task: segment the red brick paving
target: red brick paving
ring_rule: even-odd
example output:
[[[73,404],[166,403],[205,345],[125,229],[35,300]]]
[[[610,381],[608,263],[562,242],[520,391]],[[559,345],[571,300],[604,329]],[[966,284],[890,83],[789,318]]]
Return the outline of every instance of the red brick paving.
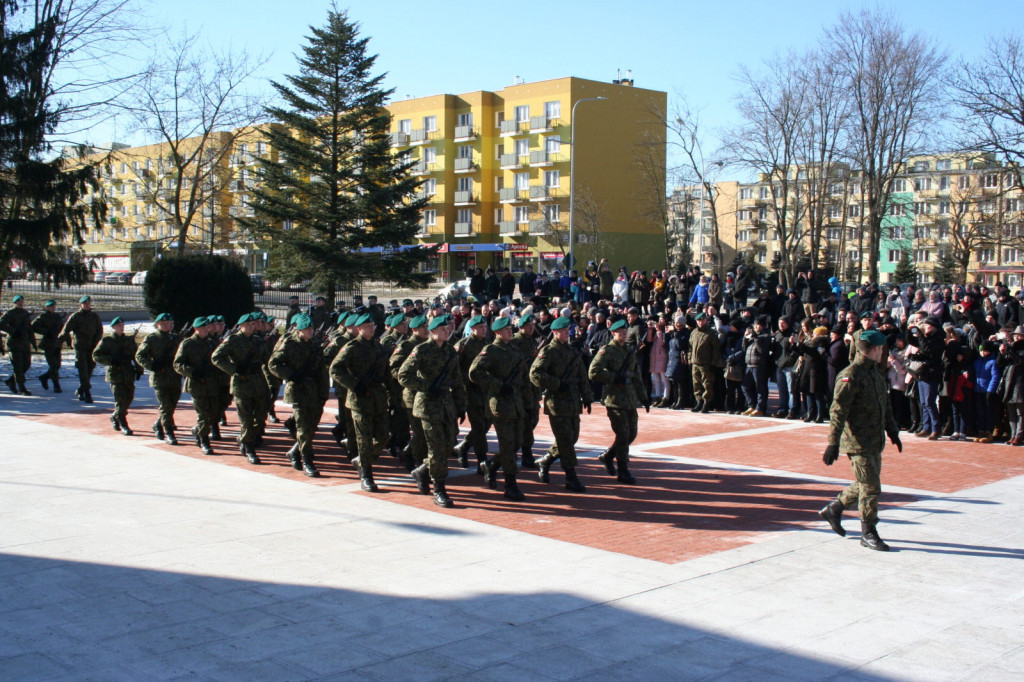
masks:
[[[826,433],[824,425],[806,428],[657,449],[657,453],[793,472],[792,478],[640,458],[631,467],[641,484],[633,487],[616,484],[592,458],[582,461],[579,471],[589,490],[585,496],[564,491],[562,470],[555,465],[550,486],[537,482],[534,472],[521,472],[520,484],[528,499],[519,505],[505,501],[500,490],[487,490],[475,474],[450,477],[449,490],[458,507],[442,511],[409,483],[397,486],[387,482],[377,498],[555,539],[666,563],[674,563],[747,544],[765,533],[821,525],[814,512],[838,490],[835,484],[807,481],[801,473],[849,479],[850,469],[844,458],[828,469],[820,461]],[[1024,473],[1024,451],[1001,445],[925,441],[907,436],[903,454],[887,447],[882,481],[888,485],[949,493]],[[133,410],[129,416],[137,438],[149,440],[148,447],[327,487],[358,482],[353,468],[344,461],[326,429],[318,435],[316,445],[322,478],[310,479],[289,467],[285,453],[291,442],[283,427],[269,425],[266,446],[259,452],[264,465],[252,466],[236,450],[237,419],[231,410],[223,441],[213,443],[218,456],[206,457],[193,445],[189,430],[194,423],[194,412],[184,404],[176,416],[181,445],[175,448],[154,440],[149,428],[156,416],[153,408]],[[638,445],[781,426],[785,421],[654,409],[650,415],[641,412]],[[23,417],[114,438],[126,438],[111,429],[107,411],[85,410],[69,413]],[[580,441],[595,445],[611,442],[612,434],[602,407],[595,406],[593,416],[585,416]],[[383,457],[375,469],[379,481],[391,478],[410,480],[393,458]],[[888,493],[883,500],[886,505],[902,505],[915,498]],[[544,415],[536,433],[540,439],[551,435]],[[324,424],[333,424],[333,416],[325,415]]]

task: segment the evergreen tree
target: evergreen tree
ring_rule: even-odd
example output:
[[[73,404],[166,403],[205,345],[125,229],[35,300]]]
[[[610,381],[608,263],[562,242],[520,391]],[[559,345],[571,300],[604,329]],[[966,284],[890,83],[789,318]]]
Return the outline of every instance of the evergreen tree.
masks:
[[[918,272],[916,267],[911,260],[908,252],[904,251],[893,273],[893,282],[898,284],[907,283],[916,283],[918,280]]]
[[[959,262],[952,253],[948,252],[937,260],[935,267],[931,271],[931,279],[933,283],[949,284],[952,283],[959,283],[964,281],[963,272]]]
[[[47,137],[61,121],[47,76],[53,66],[54,48],[65,19],[58,13],[44,13],[33,19],[32,8],[10,0],[0,0],[0,282],[7,275],[13,263],[18,262],[22,267],[51,275],[56,283],[84,281],[85,268],[70,246],[80,242],[88,216],[101,221],[104,209],[101,201],[86,204],[83,200],[88,190],[98,188],[94,168],[64,156],[54,158]]]
[[[270,116],[281,124],[270,126],[266,137],[278,157],[261,159],[264,184],[254,195],[255,219],[239,221],[255,234],[271,240],[269,273],[286,281],[312,280],[314,288],[324,294],[333,306],[336,292],[367,279],[389,280],[406,286],[430,283],[432,276],[413,272],[417,264],[426,260],[431,250],[418,248],[398,252],[395,248],[409,243],[419,231],[420,212],[427,200],[411,200],[420,183],[409,174],[412,164],[406,156],[393,155],[390,145],[390,116],[384,107],[392,91],[381,88],[384,76],[371,74],[377,56],[367,54],[368,39],[358,37],[358,26],[349,21],[346,14],[331,8],[324,28],[313,28],[299,59],[299,75],[287,76],[287,84],[273,83],[284,105],[267,109]],[[381,247],[384,253],[363,253],[365,247]]]

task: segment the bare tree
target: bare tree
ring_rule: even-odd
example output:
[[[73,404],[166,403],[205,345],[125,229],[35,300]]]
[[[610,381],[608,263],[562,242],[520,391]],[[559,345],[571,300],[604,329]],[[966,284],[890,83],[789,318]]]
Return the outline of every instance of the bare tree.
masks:
[[[138,131],[159,142],[160,157],[154,170],[133,164],[145,200],[154,205],[173,227],[179,254],[185,251],[190,229],[202,218],[205,210],[214,222],[232,200],[227,191],[232,182],[242,183],[236,189],[249,189],[248,173],[256,173],[257,153],[242,151],[243,145],[255,145],[264,138],[260,126],[266,119],[267,96],[250,90],[254,76],[267,59],[229,51],[219,52],[202,45],[197,34],[180,38],[168,40],[167,51],[149,65],[134,94],[135,104],[128,108]],[[236,172],[236,168],[250,164],[250,169]],[[212,245],[215,227],[210,225]]]
[[[863,189],[866,195],[865,237],[870,280],[877,281],[882,221],[889,203],[893,183],[907,158],[920,151],[939,106],[941,89],[940,74],[947,57],[921,34],[908,35],[893,13],[883,10],[863,11],[856,14],[844,11],[836,25],[826,31],[823,49],[833,55],[843,74],[843,86],[851,100],[850,139],[855,165],[863,172]]]
[[[670,209],[667,190],[668,186],[668,171],[665,161],[665,152],[662,140],[645,140],[635,145],[633,155],[634,163],[639,175],[642,195],[636,202],[641,219],[661,226],[666,261],[664,266],[672,268],[671,255],[674,248],[670,217]],[[656,118],[664,119],[655,108],[651,112]],[[660,120],[658,124],[665,124],[665,120]]]
[[[981,180],[978,176],[963,175],[958,178],[957,184],[950,188],[948,206],[948,212],[937,216],[936,222],[940,230],[938,242],[948,244],[950,248],[948,253],[957,266],[959,277],[956,281],[965,281],[971,257],[980,249],[991,247],[998,235],[994,222],[998,199],[993,191],[986,193],[980,186],[970,186],[970,180]],[[915,216],[915,224],[928,221],[928,215]]]
[[[1014,186],[1023,189],[1022,166],[1024,162],[1024,48],[1020,35],[1013,34],[989,40],[985,54],[976,62],[961,61],[957,68],[951,72],[950,87],[958,112],[957,118],[959,137],[955,142],[960,149],[995,153],[1010,169]]]

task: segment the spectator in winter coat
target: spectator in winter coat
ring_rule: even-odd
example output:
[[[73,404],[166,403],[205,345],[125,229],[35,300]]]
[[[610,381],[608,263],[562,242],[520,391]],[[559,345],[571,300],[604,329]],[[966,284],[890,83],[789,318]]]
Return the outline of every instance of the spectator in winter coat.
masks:
[[[757,417],[764,416],[767,412],[768,390],[768,374],[771,363],[771,338],[768,333],[768,318],[763,316],[755,319],[753,325],[747,329],[743,343],[745,368],[742,388],[748,408],[744,415]]]
[[[624,273],[620,273],[612,287],[612,295],[614,303],[626,303],[629,292],[629,284]]]
[[[806,317],[802,303],[798,297],[795,289],[788,289],[786,292],[787,297],[781,309],[781,315],[789,318],[794,324],[798,324]]]
[[[707,277],[702,275],[700,278],[699,283],[694,287],[689,300],[691,306],[696,303],[707,305],[709,302],[708,281]]]
[[[974,362],[975,387],[973,396],[976,431],[975,442],[986,443],[992,442],[996,414],[1002,409],[997,400],[997,391],[1000,378],[1000,374],[996,358],[997,345],[994,341],[986,340],[980,345],[978,356]]]

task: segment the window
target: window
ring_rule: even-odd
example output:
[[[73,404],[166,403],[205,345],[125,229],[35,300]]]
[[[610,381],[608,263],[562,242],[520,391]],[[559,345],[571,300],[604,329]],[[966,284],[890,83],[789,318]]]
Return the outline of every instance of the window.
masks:
[[[914,191],[928,191],[932,189],[932,179],[929,177],[925,177],[923,178],[918,178],[914,180]]]
[[[739,198],[742,199],[751,199],[753,194],[752,187],[741,188]]]
[[[771,193],[770,188],[766,186],[759,187],[759,199],[771,199]]]
[[[426,132],[437,132],[437,117],[433,115],[428,116],[423,116],[423,127]]]
[[[968,189],[970,186],[970,176],[967,175],[963,175],[958,177],[957,185],[958,189]]]
[[[494,209],[494,222],[499,223],[503,221],[503,209],[499,207]]]
[[[514,108],[515,121],[518,123],[528,122],[530,117],[529,110],[529,105],[519,105]]]
[[[995,212],[995,200],[986,200],[980,204],[980,210],[984,213],[991,213]]]
[[[141,170],[141,166],[139,161],[133,161],[132,164],[132,168],[133,172],[137,173]]]
[[[555,188],[560,186],[560,171],[556,170],[551,171],[546,171],[544,174],[544,183],[546,187]]]
[[[545,116],[548,119],[557,119],[561,117],[561,101],[551,101],[549,102],[545,102],[544,106]]]
[[[127,171],[128,166],[126,162],[121,162],[120,165],[120,173],[125,174]]]
[[[752,219],[753,213],[750,209],[744,209],[746,210],[741,210],[737,212],[737,216],[738,220],[743,221],[748,221]]]
[[[1018,197],[1013,199],[1007,199],[1006,201],[1005,208],[1006,212],[1017,212],[1021,211],[1024,206],[1024,201]]]
[[[473,183],[472,178],[464,177],[459,177],[457,184],[457,191],[464,192],[468,192],[472,190]]]
[[[765,220],[767,217],[767,209],[762,207],[758,209],[758,220]]]
[[[860,254],[858,250],[849,250],[847,254],[849,260],[856,261],[860,259]]]
[[[505,119],[504,111],[499,111],[495,113],[495,128],[500,128]]]
[[[897,203],[889,204],[888,214],[892,216],[900,216],[905,214],[905,205]]]
[[[749,242],[751,238],[751,230],[747,229],[738,231],[738,242]]]
[[[917,262],[929,262],[931,253],[931,251],[927,249],[919,249],[914,252],[914,260]]]
[[[861,216],[861,206],[858,204],[852,204],[847,207],[847,213],[848,217],[852,218],[856,218]]]
[[[521,191],[529,189],[529,173],[515,173],[514,176],[514,185],[515,189]]]
[[[931,204],[926,202],[915,202],[913,205],[913,213],[916,215],[925,215],[931,213]]]
[[[827,228],[826,231],[826,239],[830,241],[838,241],[842,239],[842,228]]]
[[[529,219],[530,207],[526,206],[516,206],[514,210],[514,222],[521,224],[528,223]]]
[[[756,255],[758,263],[763,264],[767,262],[767,252],[763,250],[759,250]]]
[[[435,226],[437,219],[437,211],[433,209],[423,211],[423,220],[422,224],[426,227]]]
[[[838,182],[829,185],[829,193],[834,196],[843,194],[843,184]]]
[[[436,163],[437,159],[437,150],[433,147],[423,147],[423,161],[428,164]]]
[[[903,226],[898,225],[894,225],[889,228],[891,239],[900,239],[904,238],[904,230]]]
[[[918,161],[913,164],[913,168],[914,172],[924,172],[929,170],[929,162],[925,161]]]
[[[949,159],[936,160],[936,170],[951,170],[951,160]]]
[[[411,119],[403,119],[398,122],[398,131],[402,133],[407,134],[411,133],[412,127],[412,123]]]
[[[472,223],[472,209],[459,209],[457,212],[457,217],[456,222],[461,223]]]
[[[457,120],[457,125],[461,127],[471,127],[473,124],[473,113],[463,113],[458,115]]]
[[[828,217],[831,219],[837,219],[841,218],[842,214],[842,206],[837,204],[831,204],[828,208]]]
[[[983,175],[983,188],[998,188],[1000,185],[1000,176],[994,173]]]
[[[939,215],[948,215],[950,212],[951,203],[947,201],[940,201],[938,204],[938,211],[937,211]]]
[[[561,144],[560,136],[551,136],[546,138],[545,137],[544,148],[548,154],[556,154],[560,152]]]
[[[127,193],[127,184],[123,183],[120,186],[119,190],[119,194],[122,195],[126,195]]]
[[[529,155],[529,140],[524,138],[525,139],[518,139],[514,141],[514,154],[517,156],[525,156]]]
[[[150,171],[154,170],[153,169],[153,160],[148,158],[145,162],[145,170]]]
[[[1022,253],[1024,253],[1021,249],[1017,248],[1008,248],[1004,250],[1004,256],[1003,260],[1006,262],[1018,262],[1022,260]]]
[[[560,208],[558,204],[547,204],[543,206],[543,214],[546,221],[550,223],[558,223],[560,219]]]
[[[948,190],[950,187],[950,180],[949,176],[941,176],[939,183],[939,190]]]
[[[914,231],[914,237],[917,239],[931,239],[931,230],[929,226],[915,226]]]
[[[463,145],[458,147],[457,154],[457,158],[462,159],[473,159],[473,149],[472,145]]]
[[[427,196],[432,196],[436,195],[437,191],[437,182],[436,178],[428,178],[424,183],[422,187],[423,192]]]
[[[906,183],[905,179],[900,178],[893,181],[893,192],[906,192]]]
[[[981,248],[975,250],[976,259],[981,263],[986,263],[994,260],[994,250],[991,248]]]

